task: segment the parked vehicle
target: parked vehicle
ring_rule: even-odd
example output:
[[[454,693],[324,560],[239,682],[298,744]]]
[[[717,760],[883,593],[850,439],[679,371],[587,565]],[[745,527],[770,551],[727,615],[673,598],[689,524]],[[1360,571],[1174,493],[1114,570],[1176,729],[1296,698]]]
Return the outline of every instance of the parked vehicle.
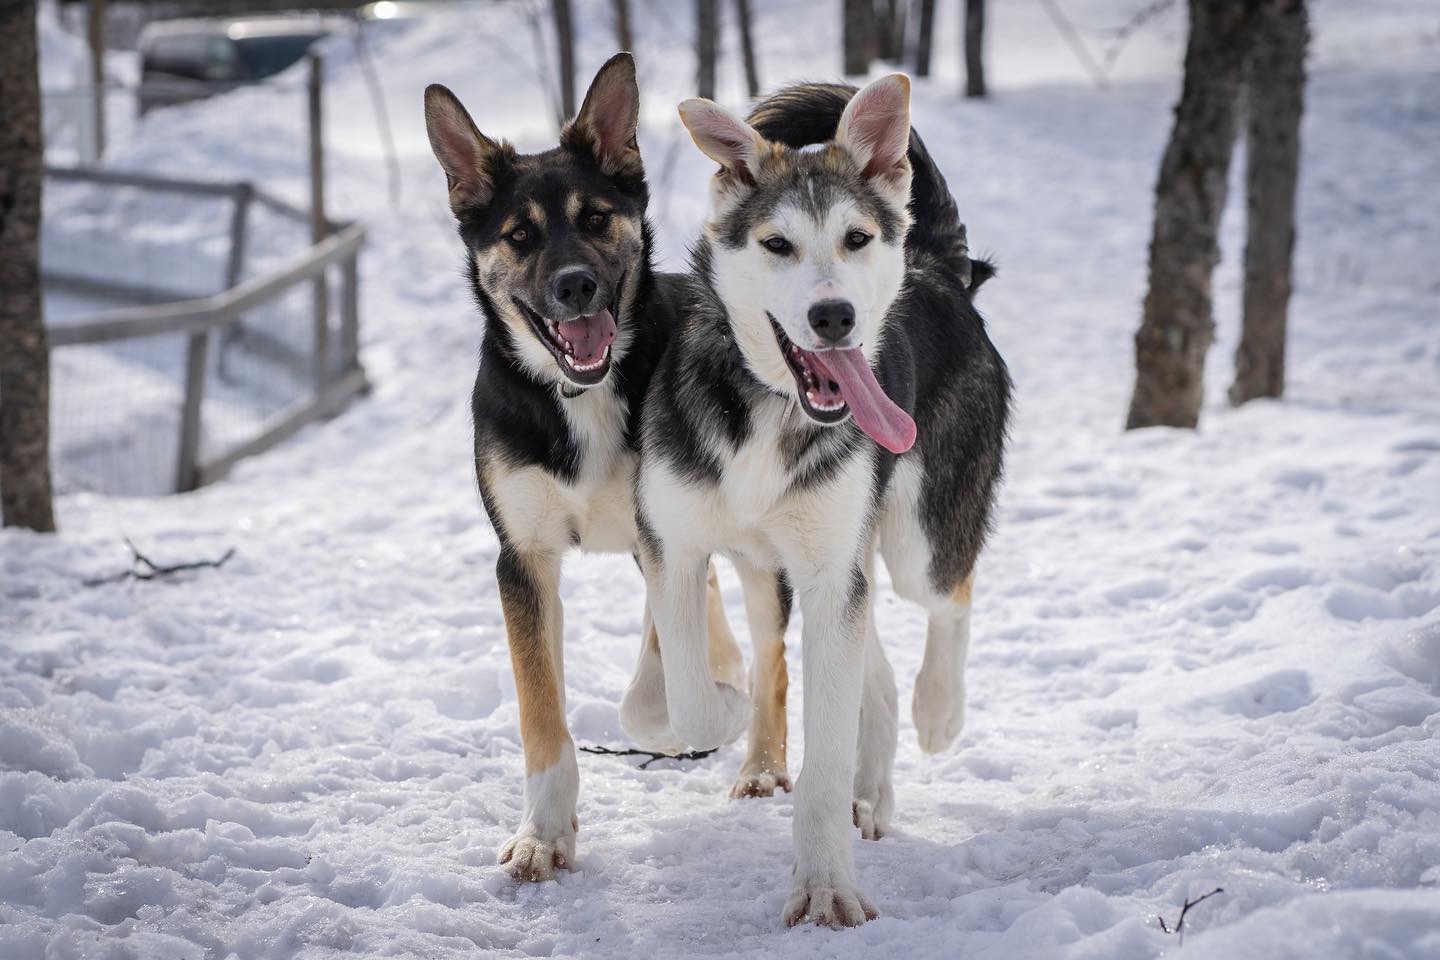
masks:
[[[210,96],[276,75],[302,58],[316,41],[349,27],[344,18],[297,15],[227,19],[192,19],[160,21],[147,25],[139,38],[141,65],[140,112]]]

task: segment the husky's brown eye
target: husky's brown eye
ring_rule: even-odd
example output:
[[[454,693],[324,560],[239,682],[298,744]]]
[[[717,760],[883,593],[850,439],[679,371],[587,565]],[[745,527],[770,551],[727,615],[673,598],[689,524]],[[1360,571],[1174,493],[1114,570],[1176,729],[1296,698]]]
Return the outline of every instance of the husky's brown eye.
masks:
[[[525,244],[529,238],[528,230],[523,227],[514,229],[506,238],[513,244],[517,246]]]
[[[586,225],[590,230],[598,232],[603,230],[608,226],[610,214],[602,212],[596,212],[590,214],[586,219]]]
[[[762,245],[768,250],[774,253],[783,255],[790,253],[793,249],[793,245],[786,239],[777,235],[766,238],[761,241]]]
[[[858,250],[866,246],[873,237],[869,234],[859,229],[848,232],[845,241],[846,247],[851,250]]]

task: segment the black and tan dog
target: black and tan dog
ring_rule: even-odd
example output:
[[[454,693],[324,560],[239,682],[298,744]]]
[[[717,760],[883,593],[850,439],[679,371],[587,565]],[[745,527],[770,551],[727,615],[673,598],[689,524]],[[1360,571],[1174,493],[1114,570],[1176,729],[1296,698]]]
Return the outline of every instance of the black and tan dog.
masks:
[[[426,90],[425,111],[430,142],[446,176],[475,297],[486,322],[473,395],[474,454],[480,493],[501,545],[496,570],[517,687],[526,770],[524,820],[499,857],[517,880],[542,880],[574,861],[578,775],[574,745],[567,728],[562,660],[561,557],[571,548],[633,554],[637,542],[632,498],[638,415],[677,315],[681,278],[652,271],[647,185],[636,139],[639,104],[633,60],[621,53],[601,67],[578,113],[552,150],[527,156],[482,134],[452,92],[438,85]],[[656,638],[648,616],[638,672],[621,708],[627,730],[652,747],[672,746]],[[725,622],[712,570],[709,585],[710,657],[726,711],[748,714],[740,656]]]

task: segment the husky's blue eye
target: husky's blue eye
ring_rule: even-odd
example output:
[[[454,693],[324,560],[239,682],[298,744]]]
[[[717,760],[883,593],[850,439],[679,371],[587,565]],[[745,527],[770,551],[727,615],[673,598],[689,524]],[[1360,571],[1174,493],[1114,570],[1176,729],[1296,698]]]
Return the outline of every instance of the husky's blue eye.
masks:
[[[761,241],[762,245],[768,250],[777,254],[789,254],[793,249],[793,245],[786,239],[777,235],[769,237]]]
[[[845,241],[846,247],[851,250],[858,250],[866,246],[873,237],[869,234],[859,229],[848,232]]]

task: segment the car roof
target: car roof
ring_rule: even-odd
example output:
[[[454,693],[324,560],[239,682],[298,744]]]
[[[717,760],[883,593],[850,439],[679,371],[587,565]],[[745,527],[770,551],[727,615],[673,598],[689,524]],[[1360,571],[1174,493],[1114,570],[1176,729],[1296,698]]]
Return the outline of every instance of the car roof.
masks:
[[[143,29],[140,39],[142,44],[162,37],[182,35],[204,35],[227,36],[233,39],[242,39],[252,37],[322,35],[335,32],[348,22],[345,18],[310,14],[281,16],[218,18],[188,18],[152,22]]]

